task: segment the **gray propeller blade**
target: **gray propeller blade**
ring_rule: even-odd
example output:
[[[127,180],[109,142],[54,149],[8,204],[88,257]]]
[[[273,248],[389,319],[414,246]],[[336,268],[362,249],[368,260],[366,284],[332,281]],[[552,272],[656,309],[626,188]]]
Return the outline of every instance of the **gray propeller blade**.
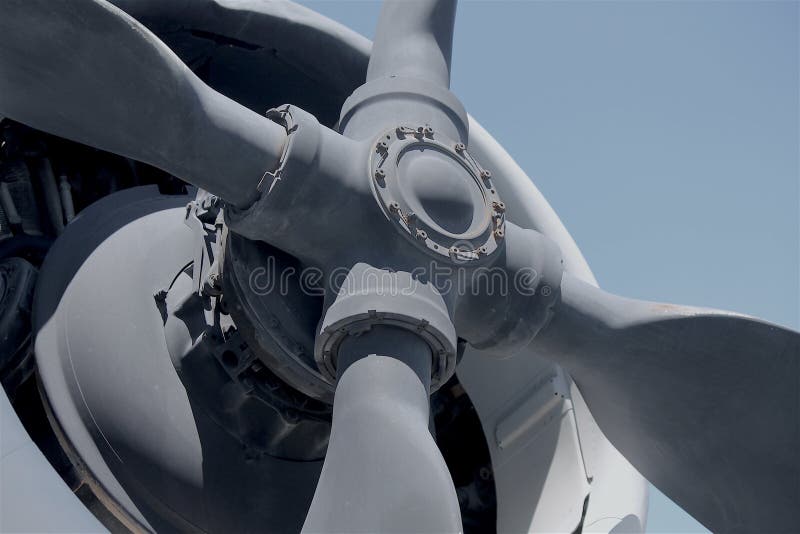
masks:
[[[618,297],[565,275],[552,321],[532,343],[529,349],[564,366],[570,372],[604,434],[646,478],[713,532],[795,532],[800,514],[800,334],[750,317],[713,310],[646,302]]]
[[[459,507],[450,473],[429,430],[429,392],[431,365],[431,354],[427,343],[413,333],[389,327],[375,327],[366,336],[346,339],[339,353],[340,376],[335,394],[332,431],[323,470],[302,532],[420,532],[454,533],[462,531]],[[376,350],[393,356],[375,355]]]
[[[210,89],[195,76],[168,47],[137,21],[104,0],[59,1],[45,0],[3,0],[0,21],[0,114],[44,131],[151,164],[212,192],[237,205],[245,206],[257,197],[256,186],[265,172],[275,170],[285,139],[283,128]]]
[[[425,80],[445,88],[449,88],[452,44],[456,6],[456,0],[414,0],[413,2],[385,1],[382,7],[367,73],[367,81],[390,76],[406,77]]]
[[[349,335],[338,348],[337,375],[331,435],[324,467],[302,531],[307,532],[458,532],[462,530],[459,505],[450,473],[429,429],[429,401],[433,355],[427,342],[416,333],[387,326],[375,326],[360,336]],[[344,105],[340,125],[345,136],[367,139],[385,129],[407,124],[430,124],[450,130],[455,138],[466,131],[466,113],[448,90],[452,41],[456,3],[452,0],[425,0],[410,2],[390,0],[383,3],[365,84],[355,91]],[[463,113],[461,128],[454,126],[450,104]]]

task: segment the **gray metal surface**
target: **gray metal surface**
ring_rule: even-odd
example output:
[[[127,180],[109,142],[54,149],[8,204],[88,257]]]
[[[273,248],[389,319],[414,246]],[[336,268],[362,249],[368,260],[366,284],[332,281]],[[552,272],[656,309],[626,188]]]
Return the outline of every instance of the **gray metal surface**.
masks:
[[[304,7],[288,2],[243,2],[237,5],[209,0],[193,2],[191,10],[181,1],[129,1],[115,0],[116,4],[143,21],[187,61],[191,60],[202,40],[198,38],[190,39],[175,30],[190,27],[241,42],[255,51],[228,46],[225,53],[218,52],[211,84],[258,110],[288,99],[282,97],[276,102],[263,101],[263,92],[251,90],[242,74],[255,72],[268,77],[272,88],[282,86],[278,65],[267,62],[269,50],[278,50],[281,58],[310,75],[313,82],[294,85],[292,100],[302,105],[317,96],[302,89],[314,87],[334,101],[343,101],[365,78],[371,43],[361,35]],[[582,470],[584,460],[592,480],[592,495],[586,515],[586,526],[596,523],[607,532],[626,515],[636,515],[643,529],[647,496],[647,483],[603,436],[581,398],[579,391],[572,386],[570,390],[576,406],[565,414],[566,420],[574,420],[581,438],[580,449],[563,465],[570,470]],[[545,530],[557,529],[566,510],[576,510],[574,524],[578,523],[584,495],[580,476],[558,477],[549,471],[534,471],[529,465],[549,465],[557,451],[538,446],[536,441],[528,441],[522,450],[512,456],[501,450],[496,457],[506,468],[495,473],[495,483],[510,494],[534,502],[538,498],[553,498],[551,506],[539,508],[513,506],[508,499],[500,498],[498,525],[506,530],[505,525],[539,525]],[[596,281],[576,244],[548,202],[526,174],[480,124],[469,117],[470,150],[481,163],[495,171],[497,187],[507,205],[509,218],[524,227],[536,229],[554,240],[561,249],[567,271],[596,286]],[[504,401],[499,391],[518,397],[528,391],[538,369],[554,365],[532,354],[496,361],[488,366],[461,365],[458,374],[481,414],[489,443],[493,441],[496,406]],[[574,426],[566,425],[558,440],[577,440]],[[464,364],[482,357],[476,350],[467,347]],[[339,116],[336,108],[328,122],[331,126]],[[553,483],[560,480],[572,481],[554,488]],[[226,61],[238,65],[237,69],[225,68]],[[322,50],[326,52],[309,54],[305,50]]]
[[[726,531],[789,530],[799,519],[791,504],[798,499],[798,406],[786,402],[798,389],[799,334],[741,316],[644,303],[614,297],[565,274],[559,248],[540,233],[505,224],[505,204],[499,200],[490,171],[460,163],[469,156],[465,111],[447,88],[455,3],[449,0],[423,2],[386,2],[365,83],[344,104],[340,121],[342,136],[296,106],[281,108],[270,113],[289,139],[284,143],[273,124],[252,120],[237,135],[223,110],[233,104],[211,90],[199,101],[200,124],[218,126],[215,147],[228,151],[235,140],[250,140],[257,121],[275,134],[264,144],[253,143],[238,169],[253,175],[261,160],[279,161],[273,173],[262,174],[257,201],[249,178],[242,180],[235,198],[220,176],[205,180],[206,168],[176,167],[183,178],[207,187],[232,203],[227,221],[232,232],[271,244],[328,275],[339,268],[357,276],[364,261],[432,284],[459,336],[475,346],[506,354],[532,342],[529,350],[566,366],[575,378],[602,430],[653,482],[711,528]],[[148,317],[144,297],[156,278],[180,271],[180,247],[172,248],[122,286],[110,274],[133,262],[136,252],[152,255],[159,239],[144,239],[157,228],[147,217],[137,217],[136,230],[116,232],[93,251],[82,250],[88,259],[77,271],[51,275],[47,299],[60,294],[59,277],[75,275],[76,293],[65,293],[65,316],[46,329],[58,306],[43,304],[45,320],[36,317],[47,355],[67,356],[84,408],[78,411],[95,435],[82,448],[95,456],[93,445],[123,461],[106,484],[126,483],[128,491],[114,495],[136,520],[180,527],[217,528],[240,517],[220,508],[196,513],[190,504],[207,495],[199,477],[197,437],[189,408],[163,358],[139,361],[125,351],[159,354],[145,326],[120,328],[122,316],[107,313],[101,320],[102,334],[91,333],[80,315],[101,316],[107,299],[127,303],[126,316]],[[327,279],[322,285],[326,295],[321,326],[336,326],[318,358],[331,378],[338,373],[342,396],[335,396],[332,447],[307,525],[319,529],[324,523],[377,531],[418,524],[452,530],[453,486],[437,471],[418,468],[442,461],[424,425],[428,409],[417,401],[412,420],[381,417],[390,424],[377,440],[405,431],[428,444],[398,451],[399,437],[359,452],[358,435],[372,436],[364,418],[341,418],[353,403],[380,406],[369,373],[355,372],[378,362],[368,355],[392,353],[384,347],[398,331],[378,324],[381,318],[408,320],[411,314],[388,296],[369,306],[335,306],[350,301]],[[67,10],[59,35],[80,41],[70,24],[105,21],[122,30],[137,23],[98,1]],[[398,454],[410,452],[403,465],[435,498],[418,491],[403,507],[385,477],[372,478]],[[396,344],[392,361],[454,354],[424,337],[428,327],[450,332],[423,312],[414,340]],[[74,117],[29,113],[19,87],[12,87],[11,113],[90,143]],[[518,408],[498,417],[493,436],[500,449],[510,448],[538,421]],[[413,394],[420,380],[425,400],[432,366],[425,366],[417,381],[403,379],[381,361],[383,388],[397,400]],[[183,68],[152,35],[138,27],[140,35],[122,32],[149,58],[172,74]],[[473,275],[470,292],[446,294],[431,279],[441,266]],[[474,284],[475,272],[489,266],[515,282],[511,296]],[[173,151],[154,163],[171,170],[209,140],[197,134],[187,151]],[[1,59],[27,75],[16,56],[26,38],[12,31]],[[372,512],[357,519],[338,505],[354,495]],[[112,373],[118,367],[125,369],[115,389],[86,371]],[[362,346],[356,358],[346,359],[344,348],[371,338],[380,350]],[[366,491],[352,473],[359,462],[369,473],[361,479],[382,491]],[[392,135],[416,138],[394,154],[389,147]],[[129,414],[104,399],[123,390]],[[141,437],[134,425],[144,421],[161,441]],[[127,154],[143,140],[129,138],[114,148]],[[68,264],[81,254],[71,249],[54,256]],[[115,54],[101,51],[88,57],[105,65]],[[374,159],[391,158],[397,172],[388,173]],[[63,323],[71,325],[72,337],[58,345]],[[108,101],[107,93],[96,101],[77,100],[84,109]],[[172,79],[199,92],[190,75]],[[641,527],[640,519],[629,515],[619,525]],[[195,454],[177,455],[181,442],[187,441]],[[443,237],[462,241],[441,252]],[[91,289],[100,289],[103,299],[84,296]],[[34,71],[33,78],[46,80],[49,70]],[[384,195],[380,181],[397,181]],[[48,388],[48,396],[62,386],[57,378]],[[32,1],[31,21],[43,14]],[[547,407],[531,396],[523,405]],[[113,104],[99,116],[115,118]],[[566,396],[566,380],[553,396]],[[203,475],[208,467],[208,450],[204,446]],[[62,413],[79,436],[81,427]],[[40,365],[48,365],[36,341]],[[531,270],[520,286],[517,275]],[[208,443],[224,441],[215,433]],[[105,352],[117,358],[96,359]],[[177,435],[162,432],[176,426]],[[574,486],[581,497],[586,487]],[[142,393],[155,387],[158,395]]]
[[[388,327],[409,332],[425,343],[430,353],[425,356],[431,360],[428,366],[427,387],[433,392],[451,377],[455,370],[457,345],[455,328],[450,319],[445,301],[433,285],[416,280],[409,272],[391,272],[360,263],[350,269],[337,297],[327,310],[319,329],[315,354],[318,367],[334,381],[343,370],[341,356],[342,344],[353,343],[353,339],[376,328]],[[375,337],[370,333],[369,338]]]
[[[70,490],[30,438],[17,416],[5,392],[0,389],[0,532],[12,533],[35,532],[66,532],[101,533],[107,531],[92,514]]]
[[[800,385],[800,333],[739,314],[684,306],[639,301],[611,295],[565,274],[560,303],[556,305],[553,321],[531,345],[531,350],[561,364],[571,373],[604,433],[651,482],[711,530],[722,532],[790,532],[796,529],[800,514],[796,504],[800,499],[800,406],[796,401]]]
[[[453,533],[462,531],[460,512],[451,476],[429,430],[430,351],[427,343],[410,332],[386,326],[379,326],[361,336],[347,339],[340,354],[342,373],[337,386],[331,439],[325,464],[303,529],[304,533],[341,532],[424,532]],[[398,356],[382,356],[390,352]]]
[[[184,224],[188,196],[164,196],[154,187],[133,188],[107,197],[81,213],[54,246],[41,270],[34,314],[37,362],[47,399],[68,450],[76,452],[85,468],[90,484],[110,496],[112,511],[125,522],[156,531],[193,530],[219,531],[268,529],[295,530],[301,526],[322,462],[294,462],[263,455],[250,459],[241,444],[216,423],[191,397],[198,393],[182,381],[170,357],[155,294],[167,287],[194,258],[195,242],[190,228]]]
[[[83,143],[152,164],[201,187],[210,188],[233,204],[246,205],[256,198],[256,186],[264,173],[275,168],[285,137],[283,129],[208,87],[165,45],[141,24],[121,10],[105,1],[69,2],[51,2],[47,0],[8,0],[3,3],[5,15],[0,22],[0,62],[3,72],[0,82],[0,113],[30,126]]]
[[[488,361],[480,351],[467,347],[457,374],[478,409],[496,470],[495,479],[498,495],[498,531],[567,531],[583,521],[584,532],[609,532],[626,517],[636,518],[638,528],[630,528],[630,519],[625,523],[631,532],[643,532],[645,527],[649,484],[602,434],[578,389],[567,374],[563,376],[569,385],[560,426],[553,429],[544,411],[541,424],[531,426],[517,448],[501,449],[496,446],[495,430],[509,406],[539,395],[541,377],[563,373],[558,366],[540,357],[534,349],[505,359]],[[574,241],[536,185],[479,123],[470,118],[471,150],[482,163],[496,172],[498,190],[505,200],[509,220],[523,227],[536,229],[557,243],[561,251],[566,272],[594,286],[597,282]],[[591,493],[583,519],[581,511],[584,497],[589,489]],[[542,504],[534,508],[516,505],[517,500]],[[561,469],[558,473],[550,469],[558,455]]]

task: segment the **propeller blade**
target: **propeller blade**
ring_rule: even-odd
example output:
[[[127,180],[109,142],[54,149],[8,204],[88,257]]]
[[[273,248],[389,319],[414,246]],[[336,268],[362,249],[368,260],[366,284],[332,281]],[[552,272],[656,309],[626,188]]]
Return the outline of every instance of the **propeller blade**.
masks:
[[[638,301],[614,296],[565,274],[552,321],[530,346],[532,351],[561,365],[570,372],[604,434],[647,479],[713,532],[787,532],[796,530],[800,519],[800,379],[800,334],[747,316],[713,310]]]
[[[417,0],[410,2],[403,0],[385,0],[382,6],[367,73],[367,81],[392,76],[406,77],[425,80],[445,88],[449,88],[453,33],[457,0]]]
[[[429,393],[431,354],[426,342],[412,333],[389,327],[374,327],[367,336],[345,339],[339,352],[340,376],[335,394],[331,436],[321,476],[303,528],[306,533],[333,532],[428,532],[449,533],[462,531],[459,507],[451,476],[429,429]],[[402,354],[398,358],[373,354],[377,341],[382,353]],[[370,338],[370,349],[363,344],[363,337]]]
[[[103,0],[60,1],[44,0],[4,0],[0,28],[0,114],[40,130],[151,164],[209,191],[236,205],[245,206],[257,197],[257,185],[264,173],[275,169],[285,140],[283,128],[209,88],[189,70],[171,50],[147,29],[118,8]]]

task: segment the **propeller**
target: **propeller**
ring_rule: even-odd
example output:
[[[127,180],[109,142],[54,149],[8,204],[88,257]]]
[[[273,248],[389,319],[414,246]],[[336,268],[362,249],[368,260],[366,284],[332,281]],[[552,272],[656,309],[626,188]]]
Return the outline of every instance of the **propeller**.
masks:
[[[551,324],[533,340],[528,350],[562,365],[573,377],[603,433],[646,478],[699,521],[714,532],[789,532],[797,528],[800,478],[800,334],[753,318],[728,312],[626,299],[603,291],[565,274]]]
[[[543,235],[508,224],[490,173],[469,155],[466,112],[448,88],[456,0],[385,1],[365,82],[343,106],[338,133],[320,126],[311,115],[289,105],[279,111],[283,126],[261,117],[208,88],[161,42],[132,18],[104,1],[5,0],[6,16],[0,19],[0,113],[30,126],[155,165],[227,200],[228,229],[250,239],[266,241],[329,273],[343,267],[357,283],[351,292],[329,286],[315,353],[318,369],[335,388],[332,434],[324,466],[304,527],[304,531],[461,531],[454,485],[428,428],[428,394],[454,372],[456,333],[476,346],[507,354],[519,349],[551,359],[570,371],[606,437],[655,485],[713,531],[789,531],[797,527],[800,486],[800,334],[737,314],[628,300],[603,292],[563,273],[558,248]],[[470,294],[447,293],[432,275],[441,267],[471,275],[492,266],[517,282],[512,293],[497,294],[475,283]],[[383,296],[377,283],[354,276],[384,271],[358,267],[384,264],[390,280],[415,279],[412,291]],[[256,185],[271,171],[271,186],[260,191]],[[436,268],[418,272],[415,267],[430,261]]]
[[[451,476],[429,430],[429,396],[431,369],[431,353],[426,343],[415,334],[388,327],[375,327],[366,335],[348,338],[339,352],[340,377],[336,389],[331,437],[321,476],[302,532],[458,532],[462,530],[459,507]]]
[[[195,185],[212,191],[232,204],[246,206],[258,196],[257,186],[264,173],[276,169],[286,137],[284,128],[214,91],[197,78],[168,47],[141,24],[118,8],[102,0],[59,1],[39,0],[3,0],[3,16],[0,20],[0,114],[38,129],[156,166]]]

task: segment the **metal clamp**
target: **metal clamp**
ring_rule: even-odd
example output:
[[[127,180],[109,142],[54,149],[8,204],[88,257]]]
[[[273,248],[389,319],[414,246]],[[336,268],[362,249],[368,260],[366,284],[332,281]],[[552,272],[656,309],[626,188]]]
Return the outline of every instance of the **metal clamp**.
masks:
[[[287,139],[283,146],[282,152],[278,161],[278,165],[274,171],[265,171],[256,187],[259,192],[263,191],[264,185],[268,178],[272,179],[267,192],[268,195],[280,179],[286,163],[288,155],[291,149],[293,138],[292,134],[297,130],[298,126],[294,121],[290,109],[291,105],[285,105],[279,108],[272,108],[265,113],[265,117],[284,127],[286,131]]]

